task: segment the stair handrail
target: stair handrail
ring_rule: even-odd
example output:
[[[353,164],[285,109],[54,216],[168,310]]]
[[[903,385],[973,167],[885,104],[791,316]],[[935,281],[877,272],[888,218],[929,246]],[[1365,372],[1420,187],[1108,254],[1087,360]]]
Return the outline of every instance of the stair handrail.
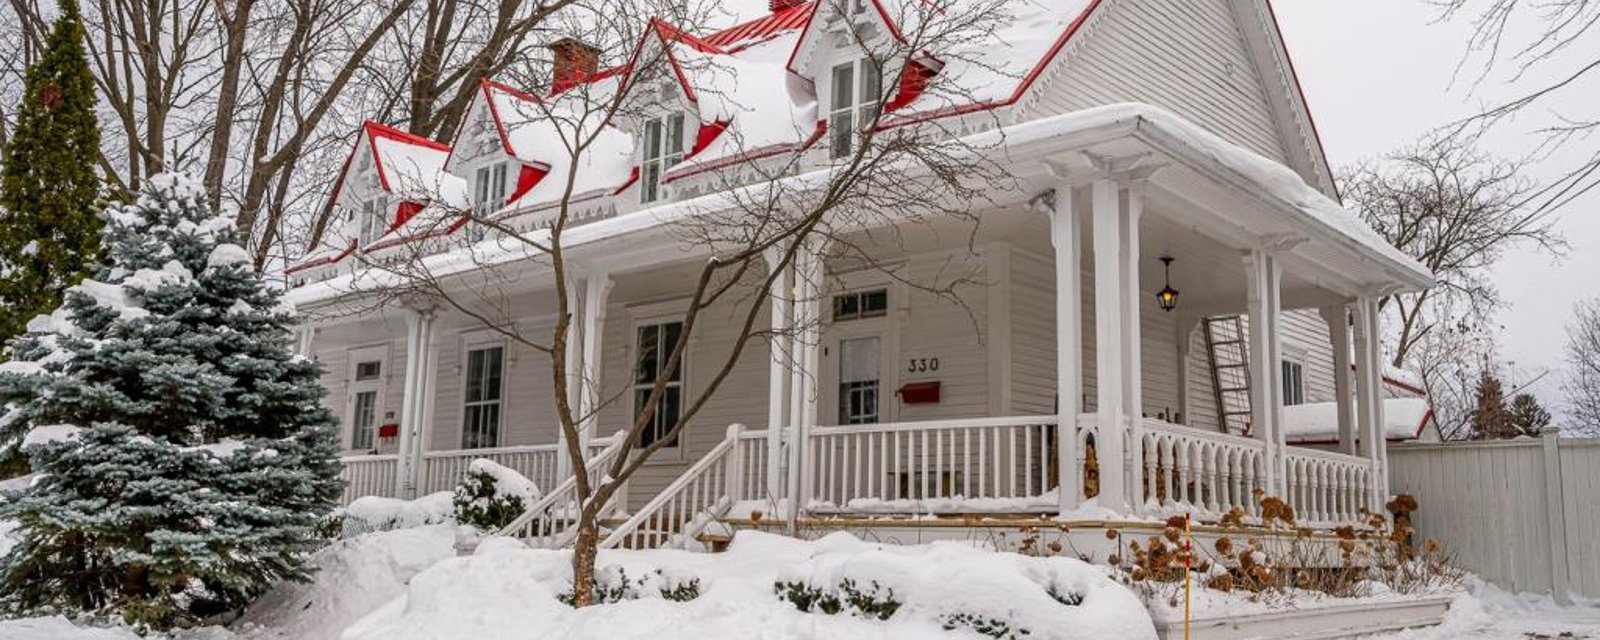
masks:
[[[558,501],[565,500],[576,502],[576,474],[571,474],[561,483],[549,491],[513,521],[495,532],[496,536],[519,537],[518,532],[525,528],[535,520],[545,515]],[[605,448],[591,458],[584,468],[584,472],[592,477],[606,464],[610,462],[622,448],[625,433],[619,433],[609,438],[610,442]]]
[[[617,547],[666,505],[681,494],[696,481],[711,471],[718,464],[726,460],[731,452],[735,451],[744,428],[742,424],[730,425],[725,439],[706,454],[624,522],[611,530],[598,547],[608,549]],[[710,500],[704,509],[697,509],[686,514],[690,525],[702,511],[726,505],[731,506],[734,496],[729,495],[727,487],[723,487],[720,495]],[[687,526],[677,534],[683,539],[691,537],[699,533]],[[740,473],[738,469],[727,469],[729,475]]]

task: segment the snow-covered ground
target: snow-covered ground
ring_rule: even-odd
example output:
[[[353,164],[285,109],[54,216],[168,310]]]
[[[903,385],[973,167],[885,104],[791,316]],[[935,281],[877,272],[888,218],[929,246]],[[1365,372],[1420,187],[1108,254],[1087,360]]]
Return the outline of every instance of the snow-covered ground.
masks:
[[[1557,606],[1550,597],[1510,593],[1472,578],[1467,585],[1470,593],[1454,603],[1444,623],[1438,627],[1371,636],[1368,640],[1600,640],[1600,602],[1583,602],[1569,606]]]
[[[573,611],[555,599],[568,586],[568,553],[531,550],[507,539],[487,539],[473,557],[455,557],[456,530],[447,524],[369,534],[336,543],[317,555],[318,573],[313,583],[283,586],[262,599],[229,628],[212,627],[175,634],[172,640],[407,640],[565,638],[717,639],[980,640],[985,637],[967,629],[945,630],[948,613],[962,613],[1005,621],[1030,630],[1029,640],[1152,639],[1148,615],[1131,593],[1107,580],[1100,569],[1064,558],[1040,559],[991,552],[953,543],[909,547],[881,546],[840,534],[810,543],[764,534],[740,534],[729,553],[714,555],[669,551],[607,551],[599,565],[627,574],[632,600]],[[1547,598],[1516,596],[1475,581],[1455,605],[1443,627],[1370,637],[1366,640],[1534,640],[1566,638],[1600,640],[1600,604],[1558,607]],[[865,592],[873,579],[903,607],[888,620],[801,612],[773,595],[775,581],[835,584],[849,577]],[[136,640],[132,631],[75,625],[60,617],[0,622],[0,638],[7,640]],[[699,597],[687,602],[668,601],[661,592],[698,580]],[[1063,604],[1052,593],[1081,595],[1078,605]]]

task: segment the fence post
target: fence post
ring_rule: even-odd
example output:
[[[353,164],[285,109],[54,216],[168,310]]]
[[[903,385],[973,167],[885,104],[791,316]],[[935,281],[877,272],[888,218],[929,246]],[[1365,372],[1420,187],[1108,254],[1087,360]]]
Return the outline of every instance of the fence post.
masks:
[[[1549,546],[1551,551],[1552,590],[1555,601],[1563,605],[1571,604],[1566,523],[1562,490],[1563,482],[1559,451],[1559,428],[1545,427],[1541,432],[1544,475],[1543,481],[1549,532]]]
[[[731,504],[742,499],[739,489],[743,478],[744,470],[743,449],[740,439],[741,435],[745,428],[743,424],[733,423],[727,429],[726,438],[730,446],[727,462],[725,467],[724,492]]]

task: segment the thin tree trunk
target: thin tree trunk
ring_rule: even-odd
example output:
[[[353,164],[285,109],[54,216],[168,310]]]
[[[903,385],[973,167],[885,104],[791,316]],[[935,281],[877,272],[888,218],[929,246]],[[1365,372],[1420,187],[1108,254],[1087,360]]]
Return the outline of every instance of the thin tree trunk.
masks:
[[[227,42],[222,63],[223,71],[219,88],[211,142],[203,180],[211,208],[220,208],[223,182],[226,172],[231,135],[238,103],[239,82],[243,63],[244,44],[249,20],[253,9],[254,0],[239,0],[231,17],[227,14],[222,0],[217,0],[216,8]]]

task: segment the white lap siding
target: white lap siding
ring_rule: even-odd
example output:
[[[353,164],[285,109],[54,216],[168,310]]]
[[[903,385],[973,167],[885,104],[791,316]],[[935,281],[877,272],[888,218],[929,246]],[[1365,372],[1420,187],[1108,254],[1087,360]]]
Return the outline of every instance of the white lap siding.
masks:
[[[498,346],[504,347],[498,446],[504,447],[554,443],[557,439],[558,427],[554,412],[551,360],[546,353],[490,330],[482,329],[479,323],[461,314],[442,314],[436,338],[438,353],[434,395],[434,412],[431,418],[429,451],[461,449],[465,409],[465,363],[468,349]],[[554,325],[554,317],[539,317],[522,321],[520,331],[537,344],[549,344]]]
[[[350,392],[352,380],[352,354],[372,350],[381,351],[384,356],[379,404],[376,408],[374,430],[383,424],[399,422],[402,405],[406,362],[406,321],[398,313],[391,316],[319,328],[313,343],[314,358],[323,367],[322,382],[328,392],[322,401],[339,419],[339,448],[355,456],[371,450],[351,451],[353,403]],[[379,453],[388,454],[397,452],[398,438],[379,439],[375,432],[373,441]]]
[[[1266,89],[1228,0],[1106,0],[1094,19],[1041,79],[1036,100],[1025,100],[1023,118],[1031,119],[1120,102],[1142,102],[1165,107],[1226,139],[1274,160],[1283,161],[1285,154],[1267,98]]]
[[[1010,351],[1012,375],[1011,406],[1021,414],[1049,414],[1056,410],[1055,276],[1053,259],[1014,249],[1010,272],[1012,341]],[[1141,296],[1141,325],[1142,394],[1144,413],[1152,417],[1178,411],[1175,317],[1156,308],[1153,293]],[[1093,296],[1093,268],[1086,260],[1081,287],[1083,299],[1082,337],[1083,411],[1090,412],[1097,407],[1096,345],[1093,338],[1096,315]]]

